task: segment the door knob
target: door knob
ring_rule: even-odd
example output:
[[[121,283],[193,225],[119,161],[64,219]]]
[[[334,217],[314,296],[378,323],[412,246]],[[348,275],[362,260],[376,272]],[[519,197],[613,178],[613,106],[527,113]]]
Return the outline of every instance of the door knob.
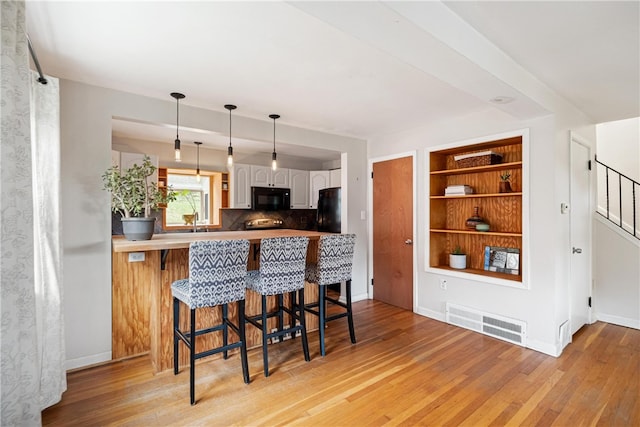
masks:
[[[582,249],[580,248],[573,247],[572,251],[575,255],[576,253],[578,254],[582,253]]]
[[[411,245],[413,243],[411,239],[406,239],[404,243],[408,245]]]

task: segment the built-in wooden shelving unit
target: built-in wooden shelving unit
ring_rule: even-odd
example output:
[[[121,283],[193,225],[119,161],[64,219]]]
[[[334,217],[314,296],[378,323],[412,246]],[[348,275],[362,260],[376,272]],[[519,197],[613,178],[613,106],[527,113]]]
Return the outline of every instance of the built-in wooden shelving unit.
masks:
[[[522,282],[522,260],[527,254],[523,252],[523,190],[522,186],[523,148],[523,136],[518,136],[429,152],[430,180],[429,210],[430,214],[428,267],[448,271],[454,271],[517,282]],[[520,252],[520,269],[517,275],[484,270],[484,255],[486,246],[518,248]],[[460,168],[453,156],[488,150],[502,154],[502,162],[498,164]],[[460,246],[467,255],[467,270],[454,270],[449,267],[449,255],[456,246]],[[466,220],[473,215],[475,206],[479,208],[479,214],[491,227],[489,232],[482,232],[466,228]],[[445,196],[445,188],[451,185],[470,185],[474,190],[473,194],[465,195]],[[505,171],[510,171],[512,192],[506,193],[499,192],[500,174]]]

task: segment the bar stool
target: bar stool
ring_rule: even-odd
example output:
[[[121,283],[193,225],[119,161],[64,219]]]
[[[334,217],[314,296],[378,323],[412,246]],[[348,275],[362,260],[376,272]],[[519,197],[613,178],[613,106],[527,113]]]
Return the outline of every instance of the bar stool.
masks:
[[[312,264],[307,267],[305,275],[306,281],[319,285],[318,302],[305,305],[305,310],[319,317],[319,330],[320,354],[325,357],[325,329],[327,322],[344,317],[348,317],[348,324],[351,342],[355,345],[356,341],[353,320],[351,294],[351,280],[354,249],[356,236],[352,234],[333,234],[321,236],[319,240],[317,264]],[[346,284],[346,304],[337,299],[327,296],[327,285],[340,284],[344,280]],[[346,311],[327,316],[327,302],[342,307]]]
[[[304,312],[304,279],[308,241],[308,237],[278,237],[262,239],[260,245],[260,263],[259,270],[249,271],[246,277],[246,288],[261,294],[261,315],[247,316],[245,320],[262,331],[263,361],[265,378],[269,376],[268,359],[268,340],[275,338],[282,339],[286,334],[294,337],[299,330],[302,337],[303,352],[306,361],[310,361]],[[269,332],[267,320],[273,317],[278,317],[279,323],[277,332]],[[268,312],[267,305],[267,296],[277,296],[277,305],[274,311]],[[292,304],[291,308],[285,307],[283,298],[286,293],[290,293]],[[285,329],[283,324],[285,311],[290,317],[290,327]],[[294,295],[298,292],[298,304]]]
[[[173,301],[174,333],[174,375],[178,375],[179,353],[179,341],[183,342],[189,350],[190,376],[190,404],[195,405],[195,360],[221,352],[226,360],[228,350],[240,347],[240,352],[244,381],[249,384],[249,378],[245,332],[245,280],[249,247],[249,240],[221,240],[219,241],[198,241],[190,243],[189,256],[189,278],[175,281],[171,286]],[[196,308],[222,306],[222,322],[206,329],[196,330]],[[222,345],[205,351],[196,352],[196,337],[216,331],[222,331]],[[190,323],[188,332],[179,330],[180,302],[184,303],[190,310]],[[231,322],[228,317],[228,304],[237,301],[238,311],[238,326]],[[228,328],[232,329],[239,336],[239,341],[228,344]]]

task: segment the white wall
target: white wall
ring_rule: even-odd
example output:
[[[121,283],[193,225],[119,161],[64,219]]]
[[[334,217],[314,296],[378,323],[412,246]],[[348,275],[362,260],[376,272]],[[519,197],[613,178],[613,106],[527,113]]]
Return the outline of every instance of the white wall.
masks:
[[[640,183],[640,117],[624,120],[599,124],[596,126],[597,138],[597,155],[599,161]],[[621,214],[619,205],[620,189],[622,193],[623,201],[622,215],[623,227],[627,230],[633,232],[633,191],[630,181],[623,179],[620,186],[617,174],[610,172],[609,179],[609,215],[613,221],[619,223]],[[598,179],[598,211],[607,216],[607,198],[605,171],[603,166],[598,165],[597,169]],[[640,188],[636,187],[636,222],[640,217]],[[636,230],[640,233],[640,225],[636,225]]]
[[[615,324],[640,329],[640,245],[634,238],[616,230],[616,226],[611,224],[605,219],[598,218],[595,222],[595,237],[596,241],[595,254],[595,280],[593,304],[597,319]]]
[[[557,356],[561,351],[558,335],[559,325],[569,318],[568,286],[569,228],[568,216],[562,216],[558,207],[561,200],[567,201],[569,192],[569,129],[579,129],[591,140],[595,139],[580,114],[562,112],[563,124],[560,128],[558,116],[549,116],[527,121],[519,121],[504,113],[489,108],[484,112],[400,133],[372,139],[369,145],[369,157],[373,158],[417,150],[417,201],[418,234],[414,236],[418,246],[417,303],[419,313],[440,320],[445,320],[445,302],[451,302],[527,322],[528,328],[527,344],[531,348]],[[529,289],[520,289],[426,272],[425,257],[429,240],[427,232],[429,225],[425,220],[428,203],[428,173],[426,167],[425,148],[498,134],[528,128],[530,137],[529,152],[530,193],[529,204],[529,228],[528,232],[529,250],[522,257],[528,257],[529,273]],[[447,279],[447,290],[440,289],[439,282],[440,277]]]
[[[640,182],[640,117],[612,122],[598,124],[596,127],[597,145],[597,151],[598,159],[603,162],[625,174],[636,181]]]
[[[593,303],[596,319],[628,327],[640,328],[640,241],[622,231],[605,219],[596,216],[595,226],[595,267]],[[640,118],[623,120],[596,125],[597,139],[597,152],[598,160],[640,182]],[[596,169],[598,173],[598,210],[606,216],[606,197],[604,171],[600,166]],[[619,221],[618,195],[617,182],[610,186],[612,218],[615,222]],[[623,209],[623,217],[625,228],[633,232],[632,207],[628,203]],[[640,195],[636,187],[637,211],[637,221],[640,221]]]
[[[108,193],[102,190],[101,174],[111,165],[112,130],[111,126],[112,116],[168,125],[174,124],[174,104],[169,100],[163,101],[87,85],[67,80],[60,80],[61,116],[61,189],[63,228],[64,307],[66,342],[67,370],[111,359],[111,217]],[[358,213],[366,207],[366,141],[280,125],[278,139],[283,142],[312,147],[319,146],[345,153],[342,165],[347,177],[348,197],[348,232],[357,233],[353,275],[353,297],[366,297],[367,253],[366,228]],[[181,126],[223,132],[228,126],[228,115],[182,105],[181,110]],[[271,140],[273,123],[237,116],[233,122],[239,138]]]
[[[168,142],[142,140],[118,137],[113,137],[112,142],[113,149],[119,151],[145,154],[153,153],[159,156],[159,165],[163,167],[183,169],[196,169],[196,146],[188,141],[183,141],[181,146],[182,156],[182,162],[175,162],[173,141]],[[200,148],[200,168],[204,170],[227,172],[227,151],[212,149],[203,144]],[[301,158],[278,153],[278,166],[282,168],[289,168],[305,170],[314,170],[323,169],[324,161],[309,158]],[[246,164],[258,164],[271,165],[271,152],[251,155],[234,150],[234,162]]]

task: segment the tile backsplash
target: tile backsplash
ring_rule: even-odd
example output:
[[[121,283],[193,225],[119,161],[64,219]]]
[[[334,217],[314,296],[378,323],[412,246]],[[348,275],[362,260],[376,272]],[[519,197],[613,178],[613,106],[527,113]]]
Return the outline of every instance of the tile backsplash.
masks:
[[[283,228],[305,230],[317,230],[317,209],[303,209],[272,211],[257,211],[246,209],[221,209],[221,218],[222,224],[221,228],[212,229],[209,231],[233,231],[244,230],[244,225],[245,221],[261,218],[277,219],[282,220],[284,224]],[[112,235],[122,235],[122,227],[119,214],[112,214]],[[168,232],[162,229],[162,213],[159,211],[155,211],[151,214],[156,217],[155,229],[154,233],[159,234]],[[186,230],[178,230],[183,233]]]

